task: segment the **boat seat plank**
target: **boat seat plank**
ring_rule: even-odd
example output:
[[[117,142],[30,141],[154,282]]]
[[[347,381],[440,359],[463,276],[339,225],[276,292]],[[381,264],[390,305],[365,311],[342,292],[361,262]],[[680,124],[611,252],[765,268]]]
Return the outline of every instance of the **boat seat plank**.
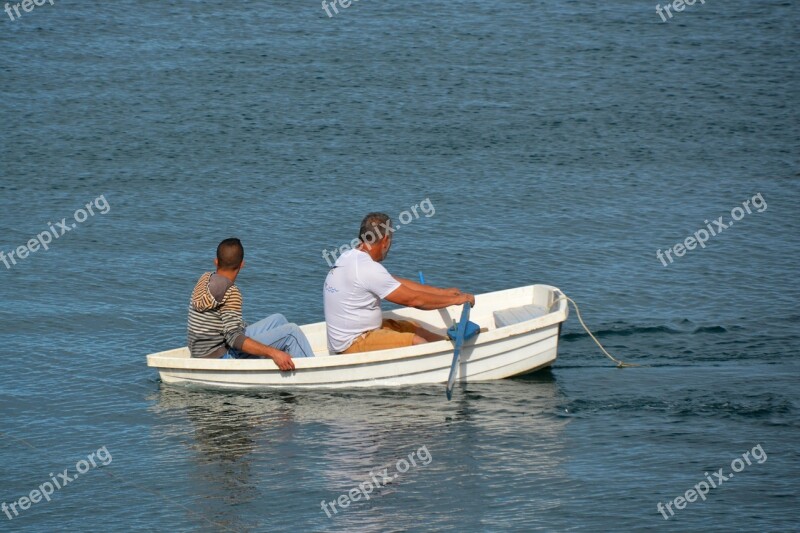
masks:
[[[500,328],[527,321],[547,314],[547,310],[543,307],[532,304],[495,311],[493,313],[496,327]]]

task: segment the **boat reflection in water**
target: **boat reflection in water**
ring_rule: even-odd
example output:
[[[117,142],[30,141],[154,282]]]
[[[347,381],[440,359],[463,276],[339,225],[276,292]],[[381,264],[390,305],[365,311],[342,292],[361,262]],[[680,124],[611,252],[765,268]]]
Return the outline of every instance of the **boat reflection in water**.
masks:
[[[563,402],[556,380],[548,369],[528,376],[490,383],[460,384],[452,402],[446,402],[443,385],[398,388],[287,392],[275,391],[248,393],[164,387],[154,396],[152,409],[160,420],[155,437],[166,441],[189,476],[183,497],[208,521],[232,529],[317,529],[335,526],[366,531],[412,527],[414,514],[408,510],[431,508],[425,516],[438,516],[434,511],[444,498],[461,508],[477,497],[483,523],[512,526],[517,512],[559,505],[542,488],[548,484],[568,482],[564,469],[565,427],[569,421],[559,406]],[[346,508],[323,510],[320,503],[338,500],[345,494]],[[360,485],[364,488],[354,498],[349,492]],[[186,516],[195,523],[204,520],[197,516]],[[408,458],[413,452],[416,466]]]

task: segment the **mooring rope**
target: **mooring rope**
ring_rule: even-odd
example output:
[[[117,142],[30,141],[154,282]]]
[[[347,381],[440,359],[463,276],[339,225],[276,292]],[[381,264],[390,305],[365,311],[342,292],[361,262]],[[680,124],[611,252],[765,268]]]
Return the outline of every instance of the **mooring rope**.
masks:
[[[586,325],[581,316],[577,303],[563,293],[561,293],[562,295],[553,301],[548,312],[559,300],[566,300],[573,305],[578,319],[583,328],[606,356],[616,363],[618,368],[633,367],[641,367],[642,365],[627,363],[617,359],[610,354],[602,345]]]

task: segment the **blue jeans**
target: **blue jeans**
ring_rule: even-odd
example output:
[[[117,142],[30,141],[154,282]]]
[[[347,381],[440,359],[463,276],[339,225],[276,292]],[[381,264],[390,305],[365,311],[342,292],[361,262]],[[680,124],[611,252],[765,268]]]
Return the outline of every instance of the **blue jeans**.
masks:
[[[298,326],[293,323],[289,323],[282,314],[274,314],[262,320],[246,327],[244,334],[248,337],[260,343],[287,352],[292,358],[313,357],[314,353],[307,339]],[[225,359],[231,359],[250,358],[250,355],[231,347],[226,354],[220,358]]]

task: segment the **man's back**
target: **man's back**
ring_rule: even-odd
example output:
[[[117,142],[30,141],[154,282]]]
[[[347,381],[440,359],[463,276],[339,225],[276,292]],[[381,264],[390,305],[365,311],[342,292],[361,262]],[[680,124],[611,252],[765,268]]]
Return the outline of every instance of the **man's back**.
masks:
[[[188,344],[192,357],[201,357],[218,358],[225,354],[230,346],[240,348],[244,339],[244,330],[246,325],[242,319],[242,298],[238,287],[231,281],[223,276],[208,271],[200,277],[193,291],[189,306],[188,321]]]
[[[382,320],[380,301],[400,286],[399,282],[391,276],[381,264],[375,261],[365,252],[358,250],[348,250],[340,256],[326,278],[323,292],[328,338],[328,349],[333,353],[343,352],[359,336],[367,331],[380,328]]]

